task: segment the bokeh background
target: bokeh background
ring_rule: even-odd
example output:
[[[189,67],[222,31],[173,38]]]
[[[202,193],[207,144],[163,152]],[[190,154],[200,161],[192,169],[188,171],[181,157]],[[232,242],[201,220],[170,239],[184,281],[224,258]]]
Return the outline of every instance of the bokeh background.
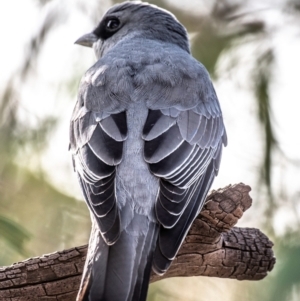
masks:
[[[224,152],[220,174],[212,187],[219,188],[231,183],[244,182],[252,187],[253,206],[244,216],[239,226],[259,227],[274,241],[277,263],[273,271],[266,279],[258,282],[241,282],[230,280],[204,277],[176,278],[161,281],[150,286],[149,301],[183,300],[188,301],[219,300],[295,301],[300,300],[300,94],[300,0],[194,0],[184,1],[159,0],[150,2],[172,11],[189,31],[193,55],[204,64],[211,74],[223,111],[230,143]],[[68,126],[80,78],[96,60],[92,50],[72,44],[77,38],[93,29],[103,14],[116,1],[102,0],[11,0],[0,2],[0,213],[0,267],[23,259],[87,243],[90,229],[89,215],[78,187],[68,151]]]

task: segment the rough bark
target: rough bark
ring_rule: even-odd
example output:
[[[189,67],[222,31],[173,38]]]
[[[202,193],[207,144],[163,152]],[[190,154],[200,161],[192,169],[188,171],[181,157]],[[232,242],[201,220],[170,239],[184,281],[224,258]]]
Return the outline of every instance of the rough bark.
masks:
[[[202,211],[194,222],[178,254],[168,272],[162,277],[152,274],[151,282],[166,278],[178,276],[206,276],[228,278],[240,280],[259,280],[265,277],[275,264],[275,259],[272,249],[273,244],[260,230],[252,228],[243,228],[233,227],[251,205],[252,200],[249,195],[250,187],[243,184],[238,184],[211,192]],[[7,301],[41,300],[54,301],[74,301],[78,290],[87,250],[87,245],[26,260],[0,269],[0,300]]]

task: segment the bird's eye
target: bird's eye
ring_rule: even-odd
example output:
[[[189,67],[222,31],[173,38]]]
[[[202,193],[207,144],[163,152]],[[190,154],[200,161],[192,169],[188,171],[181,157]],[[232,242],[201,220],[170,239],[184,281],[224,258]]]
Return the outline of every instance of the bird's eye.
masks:
[[[106,28],[110,30],[113,30],[119,27],[120,23],[120,21],[116,18],[112,18],[114,19],[109,19],[106,24]]]
[[[109,16],[102,20],[93,32],[96,36],[103,40],[105,40],[109,38],[115,34],[122,26],[122,24],[120,20],[117,17],[113,16]]]

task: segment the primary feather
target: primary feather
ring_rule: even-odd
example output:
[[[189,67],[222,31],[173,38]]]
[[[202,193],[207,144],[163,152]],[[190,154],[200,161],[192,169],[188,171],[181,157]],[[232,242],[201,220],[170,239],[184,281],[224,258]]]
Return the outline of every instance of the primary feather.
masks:
[[[83,194],[92,216],[93,230],[80,291],[77,300],[102,301],[144,301],[146,298],[151,266],[156,273],[162,274],[167,270],[179,249],[193,221],[202,208],[205,197],[219,169],[222,147],[227,141],[220,105],[205,67],[191,56],[186,31],[173,15],[152,5],[134,1],[116,5],[108,11],[94,31],[78,40],[79,44],[93,47],[99,60],[86,73],[80,84],[78,100],[73,113],[70,130],[70,145],[73,155],[73,160]]]

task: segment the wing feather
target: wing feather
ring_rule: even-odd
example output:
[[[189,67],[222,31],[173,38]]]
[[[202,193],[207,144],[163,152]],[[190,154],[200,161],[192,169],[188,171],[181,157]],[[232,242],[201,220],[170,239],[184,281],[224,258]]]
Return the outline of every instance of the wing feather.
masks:
[[[194,151],[194,147],[185,141],[183,141],[183,143],[173,152],[171,154],[160,161],[160,164],[149,164],[150,169],[156,176],[160,177],[169,178],[167,177],[171,175],[173,176],[176,171],[176,170],[180,171],[182,167],[186,163],[184,162],[189,161],[190,158],[193,158]]]
[[[123,141],[127,138],[127,131],[123,131],[126,130],[127,123],[126,118],[126,113],[125,111],[118,114],[111,115],[104,119],[99,122],[99,124],[106,134],[110,136],[113,139],[118,142]]]
[[[214,178],[211,163],[210,168],[208,168],[204,177],[200,179],[200,181],[195,183],[196,188],[194,192],[193,197],[188,206],[186,207],[184,213],[180,217],[177,223],[170,229],[162,227],[160,231],[158,245],[156,248],[154,256],[154,270],[161,274],[165,273],[169,267],[172,261],[175,257],[192,223],[198,214],[201,208],[201,206]]]
[[[212,117],[208,119],[207,120],[205,129],[201,138],[197,143],[201,148],[207,148],[209,146],[210,138],[211,140],[211,135],[213,131],[214,125],[214,120]]]
[[[94,195],[99,195],[104,193],[113,183],[114,185],[115,174],[111,175],[111,176],[101,180],[97,182],[92,185],[90,185],[90,187]]]
[[[104,132],[98,124],[93,134],[88,142],[88,144],[91,149],[96,156],[102,161],[108,165],[112,165],[114,166],[120,164],[122,158],[123,144],[123,143],[115,140]]]
[[[204,135],[207,123],[207,119],[208,120],[205,116],[202,116],[200,120],[200,122],[197,132],[193,138],[190,142],[192,144],[198,143],[201,139],[203,136]]]
[[[181,196],[182,195],[185,193],[186,193],[186,189],[183,189],[179,187],[177,187],[171,184],[170,182],[166,181],[162,178],[160,180],[160,192],[165,194],[170,200],[176,202],[175,198],[174,200],[175,195]]]
[[[89,174],[93,174],[95,175],[95,179],[98,180],[104,178],[113,173],[115,169],[114,166],[105,164],[105,163],[97,158],[93,152],[88,144],[85,145],[79,149],[78,154],[80,161],[84,168]]]
[[[201,121],[201,115],[198,114],[193,111],[185,111],[180,114],[180,118],[178,119],[178,123],[182,137],[184,137],[187,142],[190,142],[194,137],[198,131],[199,126]]]
[[[170,118],[165,118],[167,117],[163,115],[154,126],[146,137],[142,137],[147,141],[152,140],[155,138],[156,138],[166,131],[176,123],[176,120],[170,120]]]
[[[160,161],[172,153],[177,149],[184,143],[184,141],[181,136],[178,126],[174,125],[166,132],[154,139],[149,141],[145,141],[144,156],[146,162],[150,163],[156,163]]]
[[[94,214],[96,218],[96,220],[99,226],[100,231],[104,238],[107,244],[112,244],[116,241],[119,236],[120,225],[119,220],[118,210],[116,204],[114,204],[113,208],[108,213],[105,217],[100,217],[97,212],[94,206],[89,202],[89,198],[88,196],[89,190],[88,186],[85,182],[85,181],[81,179],[80,175],[78,175],[79,177],[79,182],[81,186],[84,197],[87,202],[87,204],[90,209]]]

